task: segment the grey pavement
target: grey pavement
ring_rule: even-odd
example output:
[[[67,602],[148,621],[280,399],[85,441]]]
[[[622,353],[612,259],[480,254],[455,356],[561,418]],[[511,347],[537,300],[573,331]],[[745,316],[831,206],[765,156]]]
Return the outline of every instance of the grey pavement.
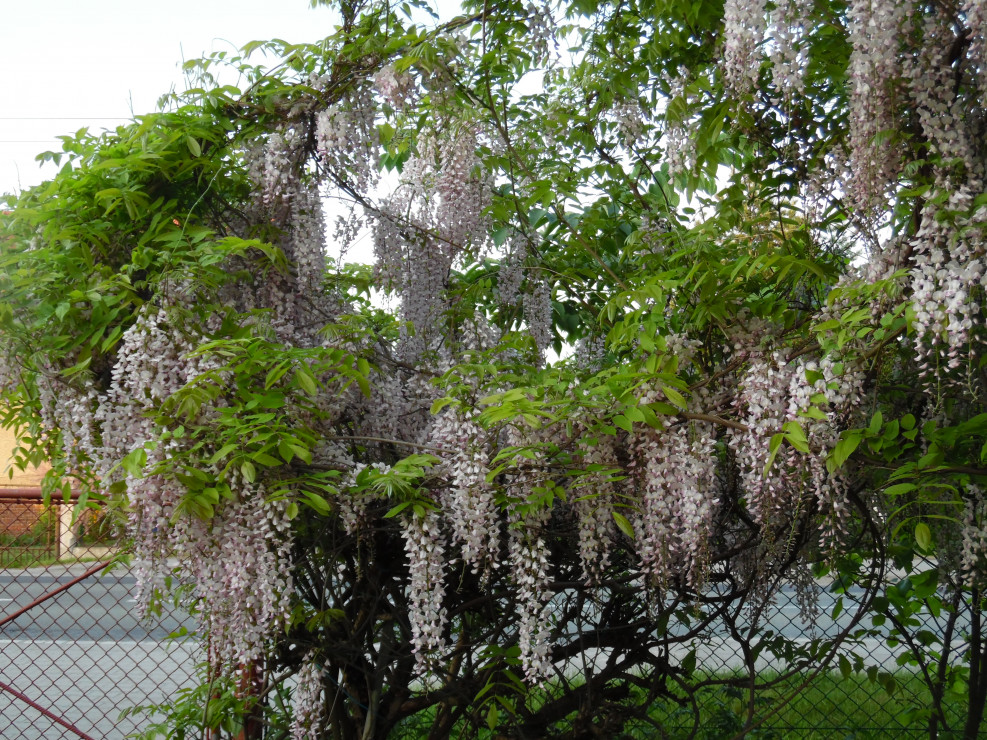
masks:
[[[193,620],[174,608],[165,608],[161,616],[145,621],[138,617],[133,596],[136,580],[126,569],[119,568],[79,583],[0,628],[0,680],[97,740],[120,740],[148,724],[146,713],[119,720],[122,708],[164,702],[181,688],[193,685],[195,664],[200,658],[196,641],[167,640],[167,636],[183,627],[194,629]],[[84,573],[92,563],[0,571],[0,615],[10,614],[42,595]],[[0,690],[0,736],[6,740],[58,740],[78,737],[14,696]]]
[[[165,608],[161,617],[144,623],[135,610],[134,594],[136,579],[126,570],[116,569],[75,585],[0,628],[0,639],[56,639],[123,640],[138,641],[146,639],[162,640],[182,626],[192,629],[195,625],[189,618],[173,608]],[[6,615],[85,572],[90,564],[73,565],[0,571],[0,615]]]
[[[147,714],[119,720],[120,708],[163,702],[181,688],[193,685],[192,672],[198,655],[194,644],[150,642],[112,642],[36,640],[34,641],[0,641],[0,652],[11,657],[0,669],[0,679],[96,739],[119,740],[147,724]],[[0,736],[7,738],[41,739],[77,737],[8,693],[2,692],[0,696]]]
[[[0,641],[0,653],[11,658],[0,669],[0,680],[4,681],[97,740],[119,740],[147,725],[148,717],[144,714],[119,720],[120,710],[125,707],[163,702],[181,688],[193,685],[192,673],[198,652],[195,644],[115,641],[109,642],[36,640],[32,641]],[[14,739],[43,740],[79,737],[55,724],[49,719],[6,692],[0,692],[0,737]]]

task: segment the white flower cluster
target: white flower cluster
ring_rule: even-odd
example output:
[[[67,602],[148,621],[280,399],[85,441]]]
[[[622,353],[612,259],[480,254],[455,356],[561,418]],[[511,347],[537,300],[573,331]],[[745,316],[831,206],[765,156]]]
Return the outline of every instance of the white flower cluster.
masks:
[[[284,250],[287,257],[296,271],[296,289],[302,296],[313,297],[319,293],[323,282],[326,268],[325,239],[325,225],[322,201],[318,186],[313,179],[299,186],[297,196],[293,199],[290,225]]]
[[[98,452],[96,470],[105,484],[109,485],[123,475],[120,469],[114,470],[117,462],[159,436],[148,413],[191,379],[197,368],[185,356],[193,347],[169,321],[168,313],[147,304],[138,316],[137,320],[123,335],[108,389],[104,395],[94,416],[101,429],[101,447]],[[170,519],[182,493],[180,486],[171,484],[159,475],[132,476],[127,474],[125,479],[131,511],[131,529],[135,539],[135,555],[147,577],[138,579],[142,591],[140,601],[146,606],[154,584],[163,577],[167,567],[165,563],[174,543]],[[165,459],[170,451],[159,443],[147,451],[147,469]]]
[[[804,20],[812,11],[812,0],[778,0],[772,13],[770,33],[773,37],[770,46],[771,73],[775,89],[784,101],[792,102],[796,96],[804,93],[804,72],[805,58],[799,47],[805,33]]]
[[[326,705],[324,700],[322,678],[325,670],[319,665],[313,651],[305,657],[302,667],[298,673],[298,682],[292,698],[292,715],[291,740],[317,740],[321,736],[320,725],[324,715]]]
[[[518,638],[522,668],[529,683],[539,684],[551,676],[553,667],[550,640],[551,596],[546,543],[542,531],[551,514],[543,508],[520,515],[516,506],[525,502],[543,482],[538,475],[521,473],[516,476],[511,488],[515,502],[509,514],[510,534],[508,544],[508,561],[513,582],[517,588],[515,597],[518,610]]]
[[[539,3],[529,1],[525,7],[528,17],[528,31],[526,40],[532,50],[535,60],[542,61],[549,61],[549,53],[558,46],[557,29],[552,10],[552,4],[549,0]]]
[[[523,308],[529,331],[534,340],[539,352],[543,355],[552,344],[552,319],[551,288],[545,280],[538,282],[531,290],[523,295]]]
[[[264,488],[240,482],[233,500],[224,503],[217,512],[208,530],[198,522],[192,522],[187,536],[178,543],[183,547],[178,553],[196,586],[196,593],[210,607],[203,612],[211,663],[228,671],[250,665],[264,657],[272,632],[283,627],[288,615],[292,581],[290,570],[290,524],[285,514],[286,500],[266,501]]]
[[[660,79],[663,90],[667,90],[666,114],[664,118],[665,128],[663,134],[665,154],[664,158],[672,174],[689,173],[695,168],[697,153],[692,136],[694,132],[687,117],[683,120],[670,120],[667,114],[669,108],[676,99],[680,100],[685,104],[681,107],[686,110],[690,104],[687,88],[690,78],[689,70],[682,66],[674,74],[664,73]]]
[[[293,168],[291,164],[294,154],[293,143],[295,139],[293,132],[272,133],[263,146],[260,158],[255,151],[250,166],[253,180],[260,184],[261,202],[269,207],[280,200],[286,191],[291,192],[287,179],[292,179]]]
[[[594,584],[599,581],[610,560],[611,541],[615,533],[613,516],[617,493],[616,485],[608,474],[597,472],[591,472],[581,477],[573,505],[578,521],[579,552],[583,575],[587,583]],[[590,445],[585,441],[580,441],[579,446],[580,457],[583,465],[612,466],[616,458],[614,437],[605,436],[594,440],[595,444]]]
[[[292,128],[271,135],[264,141],[246,152],[249,175],[258,188],[259,197],[252,205],[250,217],[263,223],[270,222],[281,228],[280,237],[276,242],[283,252],[293,273],[287,276],[274,268],[244,291],[244,285],[238,285],[234,294],[224,296],[230,304],[245,312],[257,309],[265,310],[269,324],[278,340],[288,345],[314,346],[320,343],[317,331],[336,312],[322,286],[326,263],[325,224],[321,193],[315,176],[300,177],[297,160],[304,157],[304,133]]]
[[[424,353],[435,350],[441,341],[442,313],[445,308],[442,297],[453,263],[471,248],[485,243],[487,230],[484,212],[491,196],[491,184],[488,177],[480,171],[476,151],[476,133],[467,127],[450,133],[443,141],[437,141],[434,132],[424,132],[419,139],[418,152],[403,166],[401,184],[376,211],[371,212],[377,275],[388,285],[400,290],[403,327],[402,356],[407,363],[416,364]]]
[[[403,110],[408,103],[412,101],[414,94],[413,80],[407,72],[398,72],[393,65],[385,65],[374,75],[374,86],[387,102],[397,111]]]
[[[498,275],[498,292],[501,305],[510,306],[516,305],[521,297],[521,288],[524,277],[524,264],[527,257],[527,239],[522,235],[515,235],[509,240],[507,253],[502,261]]]
[[[438,199],[435,218],[439,236],[450,252],[450,256],[454,256],[472,244],[484,240],[488,229],[484,212],[491,200],[491,184],[481,171],[481,163],[477,153],[477,136],[471,128],[464,127],[441,143],[439,150],[439,169],[435,177],[435,195]]]
[[[635,147],[644,137],[647,131],[647,114],[640,104],[635,102],[624,102],[614,106],[611,115],[616,123],[624,145],[629,150]]]
[[[922,373],[931,383],[932,376],[942,369],[951,371],[959,368],[971,350],[970,341],[978,322],[980,306],[974,298],[987,284],[987,269],[981,245],[987,225],[987,210],[982,207],[969,216],[974,198],[978,191],[962,188],[951,193],[947,202],[941,209],[929,204],[923,210],[922,226],[913,238],[913,267],[910,273],[915,332]]]
[[[379,179],[379,164],[377,156],[379,149],[379,138],[375,122],[376,113],[370,89],[363,89],[352,93],[346,98],[321,111],[316,115],[315,132],[317,150],[326,165],[339,175],[345,174],[360,192],[367,192],[375,186]]]
[[[432,443],[449,451],[445,464],[450,486],[442,493],[443,509],[451,529],[453,543],[462,546],[462,561],[487,580],[498,563],[500,547],[500,518],[493,487],[486,479],[489,469],[488,437],[475,422],[448,410],[435,418],[431,434]]]
[[[965,498],[963,524],[961,533],[962,543],[960,569],[967,583],[972,586],[982,586],[987,583],[987,497],[979,486],[971,484],[967,487]]]
[[[722,65],[725,84],[728,90],[736,97],[744,97],[757,87],[762,55],[760,47],[763,41],[767,25],[765,0],[726,0],[724,6],[724,25],[723,32]]]
[[[975,106],[968,110],[969,97],[956,95],[955,63],[950,58],[950,48],[955,42],[952,14],[942,11],[922,19],[922,42],[913,45],[915,50],[904,59],[902,75],[907,85],[923,135],[929,146],[929,155],[942,157],[937,169],[946,176],[960,163],[965,177],[983,178],[983,163],[978,150],[982,148],[978,131],[982,117],[982,110]]]
[[[356,495],[350,490],[356,486],[356,476],[368,466],[362,463],[356,463],[350,471],[343,477],[338,486],[339,495],[333,497],[333,508],[340,518],[345,532],[351,536],[357,536],[363,526],[367,524],[369,497],[365,495]],[[384,472],[388,467],[381,463],[377,463],[372,466]]]
[[[702,587],[708,567],[708,548],[716,502],[719,497],[714,465],[709,464],[715,459],[714,441],[708,424],[692,423],[671,426],[662,431],[647,428],[635,436],[632,443],[637,471],[634,479],[641,496],[640,509],[635,523],[637,553],[641,561],[641,568],[650,586],[660,591],[667,586],[671,578],[681,578],[684,585],[697,590]]]
[[[739,413],[749,431],[730,430],[728,442],[734,451],[741,471],[742,487],[752,519],[761,526],[764,536],[770,540],[779,524],[784,528],[795,513],[804,510],[802,487],[797,480],[792,480],[793,471],[798,468],[795,450],[785,445],[781,447],[768,474],[764,473],[769,457],[769,448],[766,441],[781,430],[784,423],[791,420],[788,394],[796,368],[779,352],[753,356],[741,380],[737,401]]]
[[[652,254],[659,255],[665,253],[668,248],[672,235],[670,223],[667,218],[661,217],[656,218],[649,214],[642,214],[638,229],[641,241],[649,250]]]
[[[900,154],[887,140],[875,141],[877,135],[896,129],[892,87],[900,72],[899,52],[902,42],[902,25],[909,12],[909,3],[898,0],[852,0],[850,7],[850,38],[852,46],[849,70],[850,91],[850,146],[851,174],[849,198],[856,207],[865,212],[882,203],[900,167]]]
[[[987,107],[987,74],[983,73],[987,59],[987,7],[982,0],[963,0],[961,8],[962,15],[966,20],[966,25],[970,31],[968,57],[972,68],[981,72],[979,76],[979,100],[975,103],[981,108]]]
[[[448,620],[444,604],[445,590],[444,580],[447,563],[445,541],[440,514],[433,510],[422,516],[412,513],[403,518],[403,530],[410,574],[409,595],[409,616],[412,633],[412,648],[416,661],[416,672],[422,674],[432,667],[432,662],[446,645],[445,628]]]
[[[850,513],[846,499],[846,482],[839,471],[830,474],[824,461],[838,443],[840,430],[847,424],[852,410],[858,408],[863,396],[864,373],[857,365],[841,366],[830,357],[825,357],[820,360],[799,360],[792,375],[789,391],[788,418],[799,420],[810,448],[806,462],[808,479],[821,517],[820,541],[824,550],[833,552],[846,534]],[[815,418],[805,413],[813,407],[826,418]]]
[[[47,429],[59,429],[63,457],[68,469],[78,471],[86,470],[98,457],[97,433],[94,414],[98,407],[98,398],[90,380],[83,381],[81,388],[60,377],[57,371],[50,370],[38,378],[38,395],[42,419]]]

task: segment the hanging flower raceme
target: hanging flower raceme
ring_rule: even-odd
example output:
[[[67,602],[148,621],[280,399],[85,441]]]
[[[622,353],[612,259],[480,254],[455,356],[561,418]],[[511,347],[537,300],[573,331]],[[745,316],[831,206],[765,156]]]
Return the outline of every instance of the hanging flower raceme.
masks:
[[[325,713],[326,704],[324,696],[322,679],[325,669],[319,665],[314,651],[309,651],[298,674],[298,682],[292,698],[292,721],[291,734],[292,740],[316,740],[321,736],[320,725]]]
[[[315,132],[316,146],[326,168],[339,176],[344,173],[360,192],[368,192],[379,182],[379,136],[375,121],[377,111],[369,89],[361,88],[316,114]],[[397,83],[392,71],[396,86],[386,88],[393,94],[397,95]],[[387,75],[382,71],[382,80],[386,86]]]
[[[805,29],[804,21],[812,12],[812,0],[780,0],[776,5],[771,15],[769,34],[771,38],[769,56],[772,63],[771,72],[774,86],[783,100],[790,104],[796,97],[804,92],[805,53],[800,47],[804,40]]]
[[[943,207],[927,206],[923,211],[922,226],[912,239],[914,266],[910,273],[914,318],[913,323],[922,373],[929,385],[930,394],[935,398],[941,373],[953,373],[971,356],[975,349],[974,342],[981,346],[984,339],[977,320],[982,308],[980,296],[987,285],[987,267],[982,246],[987,223],[987,208],[973,208],[974,193],[964,188],[953,192]]]
[[[796,363],[789,389],[788,417],[798,421],[806,439],[808,451],[803,453],[802,462],[806,469],[809,485],[814,494],[821,521],[820,542],[825,552],[834,552],[846,538],[850,525],[850,512],[847,497],[847,482],[841,470],[830,471],[825,460],[838,444],[840,431],[855,420],[853,416],[861,401],[865,374],[849,356],[844,363],[838,363],[828,356],[819,361],[801,359]]]
[[[412,650],[415,657],[416,672],[421,675],[433,667],[433,663],[446,646],[446,626],[448,619],[444,603],[445,593],[444,581],[447,564],[446,541],[440,516],[437,511],[431,510],[422,515],[412,512],[403,519],[403,531],[410,575],[409,594],[409,617],[412,635]]]
[[[706,423],[673,424],[662,431],[644,427],[631,441],[637,470],[632,479],[640,494],[640,508],[635,522],[636,546],[643,574],[652,587],[662,591],[674,577],[681,577],[684,584],[693,589],[701,589],[708,566],[709,541],[718,493],[716,484],[714,440]]]
[[[449,486],[442,494],[443,510],[451,530],[452,542],[462,546],[461,560],[487,581],[498,564],[500,551],[500,511],[495,499],[494,486],[487,481],[489,469],[488,435],[470,418],[463,418],[451,411],[446,411],[435,419],[431,434],[432,443],[449,451],[445,463]]]
[[[853,0],[850,5],[850,38],[852,49],[848,73],[850,82],[850,149],[851,175],[849,197],[856,207],[866,212],[883,203],[901,166],[900,150],[893,146],[887,135],[896,129],[893,89],[900,74],[899,52],[902,42],[902,27],[911,3],[897,0]]]
[[[580,464],[587,467],[600,466],[605,470],[585,472],[578,477],[576,485],[571,490],[570,495],[574,497],[573,506],[577,520],[580,560],[584,577],[589,585],[598,583],[609,565],[614,527],[613,515],[617,501],[617,486],[607,469],[614,465],[616,458],[615,440],[609,436],[601,436],[592,440],[593,444],[583,438],[578,445]]]
[[[727,88],[737,97],[742,97],[748,94],[757,86],[762,55],[760,47],[763,42],[766,27],[765,0],[726,0],[724,7],[723,47],[722,52],[724,76]]]
[[[508,562],[512,579],[517,589],[515,597],[518,613],[518,642],[520,649],[520,662],[526,678],[530,683],[538,684],[552,675],[550,633],[551,605],[550,576],[546,544],[542,531],[549,521],[550,512],[543,508],[526,507],[518,502],[509,514]],[[522,474],[517,476],[512,487],[518,497],[527,497],[531,486],[537,486],[537,478]],[[520,507],[530,509],[522,514]]]

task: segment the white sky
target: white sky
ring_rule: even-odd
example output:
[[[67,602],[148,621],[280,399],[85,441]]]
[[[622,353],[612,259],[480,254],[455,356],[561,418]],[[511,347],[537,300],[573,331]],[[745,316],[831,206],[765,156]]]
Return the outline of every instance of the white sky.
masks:
[[[0,193],[11,192],[39,183],[54,173],[54,169],[41,170],[34,157],[41,151],[61,149],[57,137],[88,125],[93,132],[121,124],[132,115],[153,111],[161,94],[185,87],[180,62],[220,50],[234,51],[250,40],[280,38],[293,42],[315,41],[334,32],[334,15],[327,7],[312,8],[307,0],[65,0],[0,0]]]

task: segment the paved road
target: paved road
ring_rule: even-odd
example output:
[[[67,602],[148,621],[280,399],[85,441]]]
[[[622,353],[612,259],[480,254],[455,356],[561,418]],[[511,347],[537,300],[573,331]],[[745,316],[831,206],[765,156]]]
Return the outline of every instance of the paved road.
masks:
[[[124,708],[164,702],[181,688],[193,686],[192,673],[198,656],[194,645],[161,643],[152,641],[138,642],[40,641],[0,641],[0,652],[4,657],[0,679],[97,740],[121,740],[134,731],[147,726],[148,715],[140,714],[120,720],[119,714]],[[16,697],[0,691],[0,736],[6,740],[78,740],[78,736],[63,729]]]
[[[147,724],[146,714],[120,721],[119,714],[124,708],[163,702],[183,687],[191,686],[198,650],[195,642],[166,641],[167,636],[183,627],[193,629],[193,620],[172,608],[146,622],[139,619],[134,610],[135,577],[123,568],[100,576],[94,576],[66,590],[0,628],[0,679],[95,739],[118,740]],[[85,572],[92,564],[0,571],[0,615],[7,615]],[[0,692],[0,738],[15,740],[56,740],[79,737],[65,730],[9,693]]]
[[[142,622],[135,611],[134,592],[137,579],[124,569],[116,569],[101,576],[94,576],[70,588],[0,628],[0,639],[109,640],[162,640],[185,624],[188,629],[195,627],[190,619],[174,609],[165,609],[162,616],[148,623]],[[55,567],[0,571],[0,614],[8,614],[85,572],[90,565],[71,565]]]

